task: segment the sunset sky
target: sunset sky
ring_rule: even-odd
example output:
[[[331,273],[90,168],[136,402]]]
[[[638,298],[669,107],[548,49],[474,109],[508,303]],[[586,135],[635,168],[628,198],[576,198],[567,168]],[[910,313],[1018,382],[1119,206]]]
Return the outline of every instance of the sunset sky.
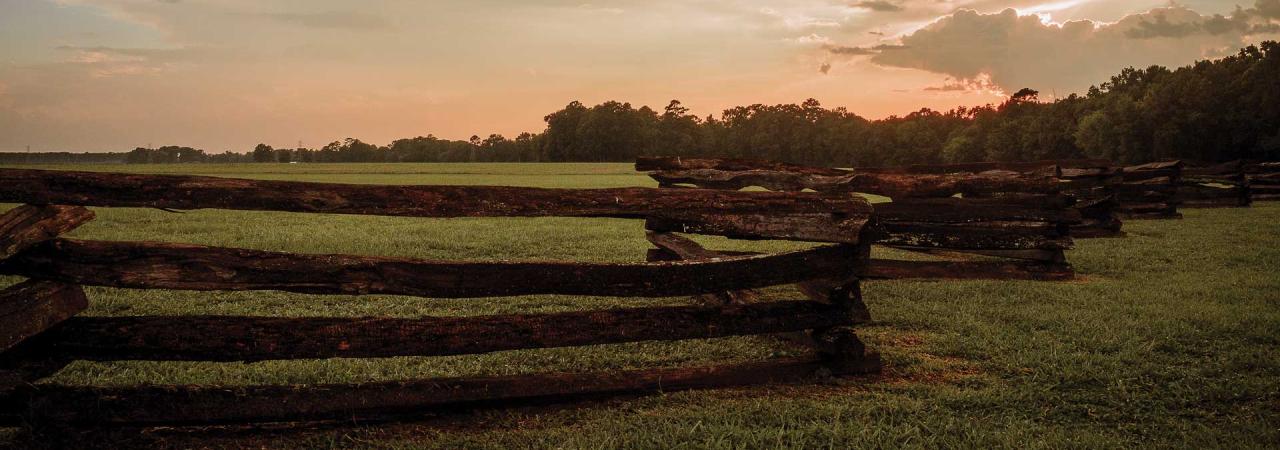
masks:
[[[1045,98],[1081,92],[1127,66],[1180,65],[1233,53],[1241,46],[1280,37],[1280,0],[1209,1],[1125,0],[895,0],[843,1],[663,0],[596,2],[537,0],[410,1],[0,0],[0,151],[123,151],[146,145],[190,145],[213,152],[250,150],[258,141],[282,147],[317,146],[348,136],[379,144],[429,133],[452,139],[543,130],[542,117],[575,99],[590,104],[613,99],[659,108],[676,98],[701,116],[736,105],[799,102],[812,96],[828,107],[842,106],[868,118],[994,102],[1022,87],[1038,88]]]

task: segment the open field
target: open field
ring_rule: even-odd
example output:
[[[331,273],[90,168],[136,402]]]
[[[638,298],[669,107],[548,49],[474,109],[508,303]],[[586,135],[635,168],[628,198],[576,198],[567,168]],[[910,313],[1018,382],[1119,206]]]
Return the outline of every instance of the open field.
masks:
[[[696,448],[817,447],[1270,447],[1280,440],[1280,203],[1261,203],[1250,209],[1187,210],[1183,221],[1127,221],[1127,238],[1083,240],[1068,255],[1082,279],[1067,283],[1009,282],[869,282],[863,289],[875,322],[861,333],[885,358],[885,374],[835,384],[770,386],[685,393],[593,403],[583,408],[488,411],[437,422],[245,437],[149,435],[134,444],[291,446],[647,448],[681,446]],[[597,261],[641,261],[648,247],[640,221],[564,218],[428,219],[207,210],[176,213],[155,210],[95,208],[99,218],[69,236],[111,240],[154,240],[312,253],[339,253],[457,259],[567,259]],[[239,363],[74,363],[51,380],[69,384],[200,383],[307,383],[387,380],[439,376],[658,367],[765,358],[788,352],[788,347],[766,338],[725,339],[506,352],[477,356]],[[690,299],[623,299],[558,296],[444,300],[403,297],[339,297],[278,293],[199,293],[89,288],[92,315],[213,314],[304,316],[433,316],[558,311],[689,303]],[[249,164],[161,166],[51,166],[47,168],[196,174],[267,179],[399,184],[477,184],[583,188],[655,185],[628,164]],[[803,244],[739,242],[698,238],[710,248],[780,250]],[[23,445],[16,431],[0,437]]]

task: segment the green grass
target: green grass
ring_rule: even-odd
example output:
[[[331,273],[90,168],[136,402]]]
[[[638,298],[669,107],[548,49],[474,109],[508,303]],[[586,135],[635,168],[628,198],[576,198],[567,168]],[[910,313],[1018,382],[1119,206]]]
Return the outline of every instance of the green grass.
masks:
[[[1261,204],[1249,209],[1187,210],[1181,221],[1130,221],[1127,238],[1083,240],[1067,255],[1083,278],[1074,282],[875,282],[865,285],[866,300],[876,321],[861,332],[886,361],[884,375],[832,384],[802,384],[677,393],[588,404],[582,408],[487,411],[450,421],[250,436],[151,436],[130,442],[137,445],[298,447],[507,448],[1014,447],[1018,448],[1275,447],[1280,434],[1280,204]],[[640,261],[647,247],[639,221],[594,219],[422,219],[199,210],[181,214],[153,210],[96,208],[99,218],[71,234],[77,238],[184,242],[313,253],[347,253],[459,259],[565,259],[595,261]],[[76,362],[48,381],[72,384],[119,385],[139,383],[303,383],[389,380],[415,377],[613,369],[706,364],[774,357],[792,351],[771,339],[748,337],[672,343],[649,343],[509,352],[462,357],[233,363]],[[688,299],[624,299],[558,296],[455,300],[390,297],[315,296],[280,293],[200,293],[90,288],[92,315],[211,314],[306,316],[415,316],[539,312],[687,303]],[[298,165],[86,166],[73,168],[362,183],[460,183],[566,187],[651,186],[626,164],[400,164]],[[783,250],[798,244],[700,239],[714,248]],[[780,287],[777,295],[797,295]]]

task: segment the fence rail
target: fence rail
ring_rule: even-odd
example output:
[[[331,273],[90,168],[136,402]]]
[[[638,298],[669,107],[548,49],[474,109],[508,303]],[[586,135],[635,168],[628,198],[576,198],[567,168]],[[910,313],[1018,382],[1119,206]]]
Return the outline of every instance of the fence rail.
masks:
[[[1252,201],[1273,201],[1280,200],[1280,162],[1262,162],[1264,163],[1245,164],[1244,169],[1250,190]]]
[[[1192,167],[1184,167],[1182,174],[1182,182],[1178,189],[1178,196],[1182,206],[1188,208],[1248,207],[1252,202],[1250,186],[1246,175],[1244,162],[1238,160],[1212,166]]]
[[[462,186],[371,186],[193,177],[0,169],[0,201],[29,203],[0,215],[0,272],[33,279],[0,292],[0,324],[5,325],[0,357],[1,422],[52,421],[77,425],[237,422],[386,416],[433,408],[742,384],[813,376],[819,369],[838,375],[878,370],[878,357],[859,342],[852,327],[869,319],[856,284],[866,265],[869,242],[881,233],[866,199],[854,196],[834,197],[815,193],[731,192],[638,188],[581,190]],[[83,206],[258,210],[423,217],[615,217],[644,219],[652,241],[671,243],[682,239],[666,231],[835,244],[769,255],[721,255],[632,263],[449,261],[345,255],[316,255],[157,242],[115,242],[66,239],[57,236],[93,218]],[[31,383],[74,360],[260,361],[265,360],[459,355],[525,349],[801,332],[812,357],[700,368],[664,368],[633,371],[436,379],[360,385],[224,387],[214,386],[141,386],[110,388]],[[555,294],[636,297],[696,296],[697,305],[471,317],[386,318],[175,317],[77,317],[88,306],[81,285],[145,289],[216,290],[271,290],[317,294],[383,294],[462,298]],[[807,299],[792,301],[729,294],[797,283]]]
[[[190,424],[405,417],[422,411],[805,379],[820,373],[846,375],[877,371],[880,359],[857,338],[855,327],[870,320],[859,282],[865,279],[1069,279],[1075,275],[1064,254],[1077,237],[1119,233],[1118,210],[1132,217],[1175,218],[1179,206],[1217,205],[1280,198],[1280,162],[1189,168],[1177,161],[1122,168],[1097,160],[992,163],[843,170],[744,160],[641,158],[635,167],[648,172],[664,188],[560,189],[460,186],[373,186],[195,177],[0,169],[0,201],[26,203],[0,215],[0,273],[31,278],[0,292],[0,424],[57,422],[76,426]],[[425,217],[606,217],[642,219],[651,248],[645,262],[453,261],[347,255],[315,255],[170,243],[75,240],[59,237],[95,217],[85,206],[248,210]],[[527,349],[768,334],[803,343],[807,356],[725,365],[582,373],[551,373],[306,386],[71,386],[35,382],[75,360],[239,361],[460,355]],[[98,317],[81,315],[90,302],[81,285],[144,289],[219,290],[267,290],[336,295],[394,294],[425,297],[480,298],[543,294],[649,297],[693,296],[691,305],[468,317],[391,318],[172,316]],[[812,248],[775,254],[712,250],[676,233],[812,242]],[[939,257],[932,261],[870,259],[872,243]],[[761,288],[794,284],[804,299],[771,298]],[[854,193],[884,194],[894,201],[874,205]],[[774,192],[740,191],[758,185]]]
[[[1123,172],[1124,181],[1116,186],[1121,204],[1122,217],[1134,219],[1177,219],[1183,216],[1177,211],[1181,201],[1177,194],[1182,181],[1182,173],[1184,166],[1183,161],[1167,161],[1126,167]]]
[[[1062,251],[1072,248],[1071,229],[1084,222],[1083,210],[1073,209],[1076,199],[1063,193],[1073,189],[1106,189],[1111,176],[1100,178],[1080,168],[1074,179],[1063,180],[1061,166],[1042,163],[1001,164],[996,163],[938,167],[924,166],[848,170],[810,167],[762,161],[659,157],[639,159],[635,168],[646,172],[662,186],[672,188],[687,186],[717,190],[738,190],[754,186],[784,192],[811,188],[834,197],[854,192],[890,196],[894,201],[875,205],[875,219],[885,232],[875,243],[900,249],[938,254],[983,253],[1008,260],[1000,261],[922,261],[872,260],[863,275],[868,278],[975,278],[1061,280],[1074,276]],[[963,169],[984,169],[978,173],[951,172]],[[1013,172],[1011,167],[1030,171]]]

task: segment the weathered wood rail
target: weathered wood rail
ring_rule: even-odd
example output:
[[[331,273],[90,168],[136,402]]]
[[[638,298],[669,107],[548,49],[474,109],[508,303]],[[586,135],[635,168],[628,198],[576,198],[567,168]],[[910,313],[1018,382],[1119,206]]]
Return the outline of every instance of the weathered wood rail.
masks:
[[[928,175],[977,173],[1010,172],[1033,176],[1050,176],[1058,179],[1058,192],[1060,198],[1070,198],[1073,208],[1080,212],[1082,220],[1071,225],[1071,235],[1075,238],[1109,237],[1122,235],[1122,222],[1117,211],[1119,207],[1115,185],[1123,182],[1122,169],[1108,160],[1088,159],[1050,160],[1023,162],[985,162],[933,165],[916,165],[899,168],[860,168],[856,170],[904,174]],[[993,191],[978,194],[1005,200],[1020,199],[1045,202],[1056,200],[1043,196],[1030,196],[1016,191],[1008,192]]]
[[[1250,192],[1250,201],[1273,201],[1280,200],[1280,162],[1261,162],[1263,163],[1244,164],[1246,179]]]
[[[401,417],[427,410],[737,385],[810,378],[818,374],[849,375],[879,370],[878,357],[861,343],[852,327],[869,319],[857,283],[866,274],[870,243],[882,233],[869,203],[861,197],[792,192],[741,192],[636,188],[570,190],[461,186],[372,186],[191,177],[0,169],[0,201],[27,203],[0,216],[0,273],[31,279],[0,292],[0,423],[52,423],[77,426],[199,424]],[[58,237],[94,217],[85,206],[256,210],[421,217],[616,217],[642,219],[656,248],[645,262],[607,264],[531,261],[460,262],[348,255],[311,255],[169,243],[86,241]],[[667,341],[781,333],[803,339],[809,356],[731,365],[585,373],[548,373],[513,376],[431,379],[351,385],[281,386],[167,386],[99,387],[33,383],[75,360],[242,361],[461,355],[513,350],[650,341]],[[472,317],[364,318],[176,316],[97,317],[78,315],[89,306],[81,285],[145,289],[214,290],[272,290],[319,294],[391,294],[427,297],[471,298],[545,294],[571,294],[626,297],[695,296],[695,305]],[[705,249],[671,231],[754,239],[796,240],[824,244],[806,250],[766,255],[721,253]],[[797,284],[805,299],[766,299],[755,288]]]
[[[1061,280],[1075,276],[1062,251],[1072,248],[1071,229],[1084,221],[1082,211],[1072,207],[1076,200],[1063,192],[1074,189],[1104,190],[1114,173],[1106,170],[1094,171],[1108,176],[1099,179],[1096,173],[1078,169],[1074,178],[1063,180],[1060,166],[1042,163],[999,164],[993,163],[939,167],[926,166],[845,170],[802,166],[763,161],[665,157],[639,158],[635,168],[647,172],[665,188],[688,186],[716,190],[737,190],[758,186],[772,191],[795,192],[810,189],[838,199],[857,192],[891,197],[894,202],[876,204],[875,215],[886,234],[876,244],[919,252],[982,255],[1000,260],[966,261],[905,261],[872,259],[864,276],[871,279],[954,278]],[[983,170],[979,172],[955,172],[959,170]]]
[[[1252,202],[1250,185],[1245,172],[1245,165],[1243,161],[1239,160],[1216,165],[1199,167],[1184,167],[1181,182],[1178,188],[1178,198],[1182,208],[1192,208],[1248,207]]]
[[[1182,217],[1177,208],[1181,202],[1178,193],[1182,182],[1184,163],[1180,161],[1166,161],[1126,167],[1123,173],[1124,181],[1116,186],[1121,203],[1121,213],[1123,217],[1133,219],[1178,219]]]

